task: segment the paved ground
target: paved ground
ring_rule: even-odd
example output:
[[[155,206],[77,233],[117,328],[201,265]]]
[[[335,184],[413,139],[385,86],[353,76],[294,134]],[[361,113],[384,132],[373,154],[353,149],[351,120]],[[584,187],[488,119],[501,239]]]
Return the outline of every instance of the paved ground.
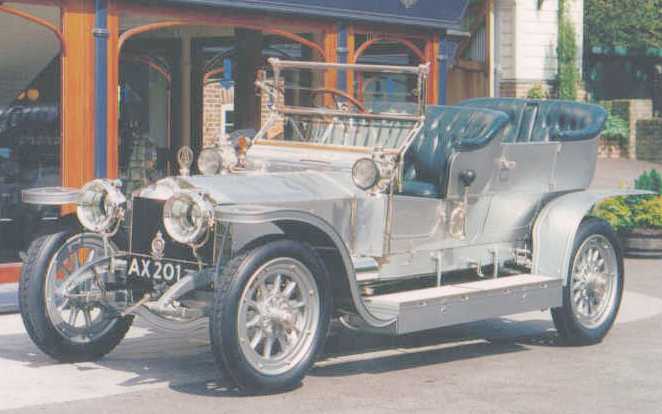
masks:
[[[18,284],[15,283],[11,284],[0,284],[0,314],[17,311],[18,307],[18,299],[17,294]]]
[[[17,315],[0,315],[0,409],[9,412],[69,413],[184,412],[380,412],[575,413],[585,412],[620,413],[660,413],[662,402],[662,261],[629,260],[626,265],[627,279],[623,306],[616,325],[606,340],[597,346],[577,348],[559,346],[548,312],[539,312],[492,320],[398,338],[389,338],[338,331],[331,336],[324,356],[300,388],[287,394],[253,397],[246,397],[228,389],[214,367],[205,332],[185,338],[154,332],[142,326],[133,327],[128,337],[111,355],[96,363],[58,365],[39,352],[29,340]],[[603,161],[599,166],[596,188],[610,186],[616,179],[628,182],[648,165]]]
[[[627,261],[627,290],[618,322],[605,342],[593,347],[573,348],[559,346],[548,313],[539,312],[460,326],[399,338],[389,338],[338,332],[330,338],[326,354],[299,389],[281,395],[246,397],[227,389],[214,367],[205,332],[186,338],[174,337],[139,327],[133,328],[129,337],[112,354],[97,363],[58,365],[39,352],[25,335],[19,316],[0,315],[0,407],[24,413],[122,413],[136,411],[154,413],[181,411],[198,413],[237,412],[383,412],[572,413],[588,412],[615,413],[624,412],[659,413],[662,405],[662,283],[662,261]]]
[[[595,188],[632,188],[635,179],[643,172],[654,168],[662,173],[662,165],[653,163],[620,159],[607,159],[603,160],[598,160],[595,176],[592,185]]]

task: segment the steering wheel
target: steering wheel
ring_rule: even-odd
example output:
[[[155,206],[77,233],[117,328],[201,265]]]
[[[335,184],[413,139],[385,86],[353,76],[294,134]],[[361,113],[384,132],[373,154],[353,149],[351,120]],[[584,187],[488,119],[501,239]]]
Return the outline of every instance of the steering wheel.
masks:
[[[359,112],[364,113],[368,112],[364,105],[360,101],[354,97],[343,91],[333,88],[321,88],[317,88],[310,90],[313,97],[324,94],[328,94],[332,95],[332,96],[337,108],[340,109],[346,110],[343,104],[345,102],[340,102],[338,98],[344,98],[345,101],[353,105]]]

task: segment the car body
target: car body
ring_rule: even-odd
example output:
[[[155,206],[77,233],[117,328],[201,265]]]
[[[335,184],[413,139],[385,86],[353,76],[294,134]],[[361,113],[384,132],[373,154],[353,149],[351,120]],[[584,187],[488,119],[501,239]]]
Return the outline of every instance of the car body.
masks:
[[[103,241],[86,250],[96,252],[51,291],[65,312],[75,300],[91,314],[90,305],[101,303],[119,318],[140,315],[159,327],[180,332],[211,325],[212,345],[218,362],[242,388],[279,389],[299,382],[314,360],[332,316],[351,329],[387,334],[402,334],[521,312],[552,308],[561,335],[582,343],[601,340],[614,320],[622,291],[622,259],[615,235],[589,215],[593,204],[607,197],[633,193],[626,190],[596,192],[588,190],[596,167],[598,138],[608,115],[601,107],[584,103],[511,99],[475,99],[450,107],[426,105],[425,87],[429,66],[403,67],[287,62],[271,59],[273,78],[258,85],[269,98],[270,117],[259,132],[240,131],[199,156],[199,168],[207,174],[190,175],[194,156],[188,148],[178,152],[182,175],[163,179],[125,198],[117,181],[94,180],[78,196],[78,215],[86,231],[58,239],[60,244],[85,248],[85,238]],[[287,70],[387,73],[414,77],[417,89],[412,103],[370,102],[327,86],[307,88],[309,107],[286,102]],[[52,350],[43,349],[56,357],[71,356],[71,349]],[[58,329],[59,336],[79,331]],[[23,318],[34,317],[26,305]],[[52,252],[45,255],[52,261],[60,256]],[[126,229],[128,241],[117,237]],[[102,335],[85,343],[104,340]],[[101,355],[111,348],[96,349]]]

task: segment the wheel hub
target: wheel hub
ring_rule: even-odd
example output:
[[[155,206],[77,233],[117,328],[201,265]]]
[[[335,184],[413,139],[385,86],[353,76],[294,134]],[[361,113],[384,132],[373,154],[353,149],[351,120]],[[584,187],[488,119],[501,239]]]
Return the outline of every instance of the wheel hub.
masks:
[[[573,310],[576,314],[580,323],[589,328],[595,327],[602,323],[609,314],[616,297],[616,277],[617,267],[616,254],[610,242],[603,235],[595,235],[585,240],[578,250],[573,264],[571,286],[572,304]]]
[[[264,266],[256,272],[247,284],[240,303],[238,323],[239,340],[243,353],[254,368],[261,372],[272,375],[285,372],[291,364],[304,359],[313,341],[309,334],[316,329],[320,306],[314,278],[303,264],[291,258],[279,258]]]
[[[76,278],[79,270],[86,265],[104,256],[106,248],[102,240],[94,235],[86,234],[79,234],[66,241],[64,245],[55,253],[49,266],[46,278],[45,292],[47,313],[58,333],[73,342],[84,343],[92,342],[101,337],[114,326],[117,314],[104,305],[106,297],[98,282],[98,278],[89,278],[79,284],[70,285],[70,281]]]

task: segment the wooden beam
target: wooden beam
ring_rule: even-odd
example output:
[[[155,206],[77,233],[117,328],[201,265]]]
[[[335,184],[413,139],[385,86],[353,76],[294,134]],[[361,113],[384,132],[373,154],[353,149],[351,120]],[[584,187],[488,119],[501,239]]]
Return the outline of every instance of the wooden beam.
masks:
[[[285,30],[289,33],[316,32],[323,31],[335,23],[325,22],[318,19],[287,17],[274,17],[266,14],[228,13],[228,9],[218,9],[159,5],[158,7],[145,5],[134,2],[121,2],[121,12],[136,15],[142,15],[152,17],[157,14],[167,20],[186,20],[190,22],[195,22],[203,26],[209,23],[217,25],[234,26],[248,28],[260,28],[265,29],[278,28],[278,30]]]
[[[353,25],[349,25],[347,28],[347,62],[355,62],[355,56],[356,42],[355,31]],[[346,75],[347,79],[347,91],[352,97],[355,93],[354,86],[354,71],[348,70]]]
[[[107,81],[108,85],[107,120],[107,173],[108,177],[113,179],[119,177],[119,85],[119,50],[120,20],[118,8],[116,0],[109,0],[108,9],[108,29],[109,33],[108,44],[108,60]]]
[[[324,32],[322,42],[325,54],[324,59],[327,62],[337,62],[338,35],[336,26],[335,28]],[[328,89],[337,89],[337,77],[338,71],[334,69],[335,70],[328,70],[323,74],[324,78],[324,87]],[[325,102],[325,106],[333,105],[333,97],[326,93]]]
[[[235,28],[252,30],[283,37],[294,41],[312,49],[320,54],[323,60],[327,59],[326,52],[322,46],[303,37],[293,32],[273,27],[261,25],[257,19],[253,22],[231,17],[217,18],[211,18],[208,16],[205,18],[199,18],[195,20],[188,18],[180,18],[176,20],[152,23],[130,29],[120,35],[119,44],[119,49],[121,49],[128,39],[141,33],[168,28],[191,26],[226,27],[230,26]],[[320,30],[317,27],[316,31]]]
[[[355,51],[353,55],[353,60],[349,63],[356,63],[360,57],[368,48],[377,43],[382,42],[391,42],[400,43],[414,53],[417,57],[421,63],[425,63],[426,57],[425,53],[409,39],[402,37],[388,35],[384,36],[375,36],[371,39],[365,42],[357,49]]]
[[[61,54],[65,55],[66,47],[66,43],[64,37],[62,33],[58,28],[48,21],[39,17],[30,14],[26,12],[9,7],[3,5],[0,0],[0,13],[7,13],[26,20],[44,27],[52,32],[58,39],[60,44],[61,50]]]
[[[68,53],[62,57],[62,71],[61,122],[62,134],[61,157],[61,169],[62,185],[79,188],[94,177],[94,39],[92,34],[94,27],[94,3],[84,0],[62,0],[62,13],[61,18],[62,32],[66,43],[69,47]],[[73,206],[63,208],[64,213],[73,212]]]
[[[440,38],[441,34],[436,32],[427,40],[425,50],[426,59],[430,64],[430,72],[428,80],[428,104],[439,104],[439,62],[438,58]]]

